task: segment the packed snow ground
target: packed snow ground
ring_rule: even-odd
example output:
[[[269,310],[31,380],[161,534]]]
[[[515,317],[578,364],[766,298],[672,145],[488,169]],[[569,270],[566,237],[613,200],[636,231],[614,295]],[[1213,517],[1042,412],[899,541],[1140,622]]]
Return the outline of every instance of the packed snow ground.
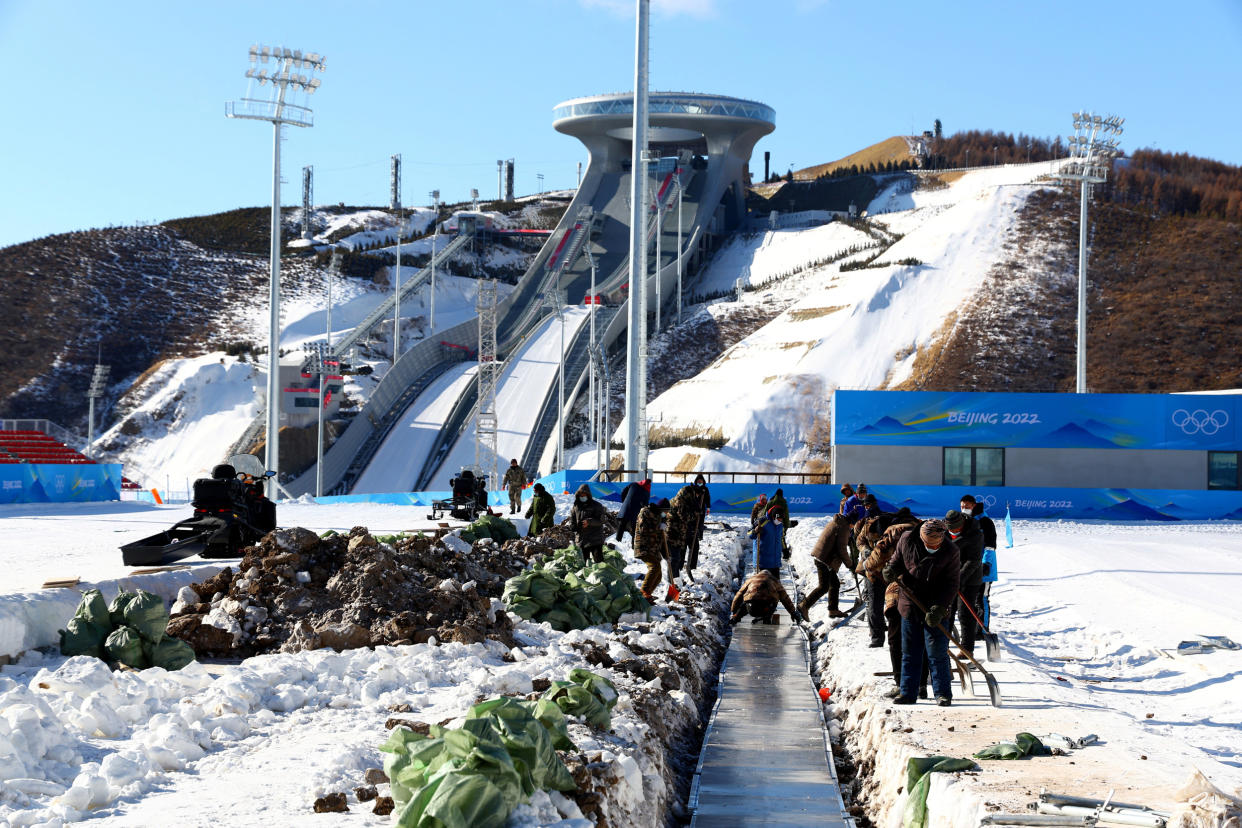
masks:
[[[319,795],[358,788],[367,769],[382,767],[381,745],[391,704],[410,704],[410,717],[431,722],[459,719],[476,701],[501,693],[530,693],[533,678],[561,679],[575,666],[610,675],[608,668],[590,666],[575,645],[591,641],[618,660],[673,647],[666,637],[690,625],[721,625],[741,549],[736,533],[707,534],[703,560],[690,594],[703,598],[696,610],[653,609],[651,630],[597,628],[564,634],[513,617],[521,646],[510,649],[496,642],[375,648],[335,653],[329,650],[253,657],[239,664],[194,664],[174,674],[158,669],[111,673],[102,662],[84,656],[65,660],[54,648],[30,651],[18,662],[0,669],[0,825],[55,825],[87,819],[102,825],[263,825],[389,824],[350,794],[350,814],[313,814],[310,806]],[[107,560],[115,577],[124,574],[116,544],[147,533],[152,522],[172,522],[185,510],[119,504],[85,510],[75,505],[34,515],[7,512],[0,517],[12,545],[45,554],[7,554],[2,563],[19,583],[33,583]],[[650,732],[623,691],[608,735],[572,724],[571,735],[581,751],[599,755],[617,779],[604,804],[611,824],[657,824],[669,795]],[[324,506],[299,502],[280,506],[280,524],[323,530],[365,525],[375,534],[428,527],[422,508],[357,504]],[[510,817],[509,826],[590,827],[569,799],[539,793]],[[658,680],[645,689],[671,705],[669,717],[697,721],[699,700],[677,689],[659,689]],[[558,498],[558,516],[568,514],[569,498]],[[46,592],[23,596],[34,602],[48,597]],[[635,562],[628,568],[636,575],[645,569]],[[619,546],[629,558],[629,538]],[[51,543],[44,529],[54,525]]]
[[[869,267],[841,272],[841,264],[865,260],[880,251],[873,237],[842,222],[815,228],[767,231],[736,236],[714,256],[693,290],[701,294],[731,288],[739,277],[758,289],[743,294],[741,303],[775,305],[784,309],[778,317],[728,350],[697,376],[677,383],[647,405],[648,416],[668,430],[722,431],[728,443],[719,450],[677,446],[651,452],[651,468],[673,470],[687,454],[698,454],[697,463],[686,470],[790,470],[806,466],[805,435],[826,425],[826,401],[834,388],[886,388],[907,378],[919,350],[933,341],[950,315],[982,282],[989,270],[1002,258],[1003,247],[1028,196],[1046,185],[1036,181],[1050,171],[1047,163],[994,167],[971,171],[945,188],[909,190],[908,179],[894,180],[867,208],[871,223],[897,240]],[[853,254],[850,248],[873,245]]]
[[[999,679],[1005,707],[993,709],[976,674],[977,698],[964,698],[955,679],[953,707],[944,709],[924,700],[912,707],[895,707],[885,694],[893,680],[873,673],[891,670],[887,648],[869,649],[866,622],[861,616],[829,631],[826,599],[810,611],[823,683],[831,687],[844,736],[856,759],[874,761],[874,773],[862,797],[877,825],[900,825],[907,757],[941,754],[962,758],[1023,731],[1077,738],[1093,732],[1100,742],[1071,753],[1012,762],[980,760],[980,774],[937,774],[929,802],[935,826],[973,824],[987,810],[1022,811],[1040,789],[1102,799],[1115,787],[1117,800],[1170,809],[1175,792],[1197,767],[1227,792],[1242,785],[1242,651],[1217,650],[1197,655],[1169,655],[1181,642],[1202,635],[1222,635],[1242,644],[1242,613],[1236,597],[1242,582],[1242,524],[1117,525],[1060,521],[1014,521],[1014,548],[998,550],[1000,579],[992,591],[993,631],[999,634],[1005,656],[998,664],[985,661],[982,641],[975,654]],[[802,592],[814,587],[814,569],[808,552],[828,519],[814,517],[789,531]],[[844,575],[842,607],[852,601],[851,576]]]

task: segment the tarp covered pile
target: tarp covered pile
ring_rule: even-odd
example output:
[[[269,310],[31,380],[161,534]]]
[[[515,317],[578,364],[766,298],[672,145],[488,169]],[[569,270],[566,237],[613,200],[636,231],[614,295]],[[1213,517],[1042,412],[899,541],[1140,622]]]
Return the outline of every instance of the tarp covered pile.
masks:
[[[623,614],[631,612],[647,612],[650,608],[634,580],[624,572],[625,561],[615,550],[605,547],[604,562],[587,564],[577,546],[570,546],[555,553],[541,564],[532,567],[507,581],[502,597],[508,609],[523,618],[539,622],[548,622],[555,629],[563,632],[616,621]]]
[[[485,538],[491,538],[499,542],[507,540],[518,539],[520,535],[513,523],[501,516],[488,513],[481,516],[473,523],[461,531],[460,535],[462,539],[470,543]]]
[[[583,669],[574,669],[567,682],[555,681],[539,700],[530,701],[501,696],[472,707],[460,729],[449,730],[433,725],[425,736],[398,725],[379,749],[387,753],[384,769],[391,783],[393,798],[399,809],[396,825],[406,828],[496,828],[504,825],[511,811],[537,790],[574,790],[576,782],[555,751],[575,749],[568,736],[565,715],[580,715],[596,727],[608,727],[617,692],[611,681]]]
[[[169,617],[161,597],[141,590],[134,592],[121,591],[109,606],[100,591],[93,589],[85,591],[74,616],[60,633],[60,649],[64,656],[86,655],[137,669],[155,666],[177,671],[195,659],[193,649],[183,641],[165,635]]]

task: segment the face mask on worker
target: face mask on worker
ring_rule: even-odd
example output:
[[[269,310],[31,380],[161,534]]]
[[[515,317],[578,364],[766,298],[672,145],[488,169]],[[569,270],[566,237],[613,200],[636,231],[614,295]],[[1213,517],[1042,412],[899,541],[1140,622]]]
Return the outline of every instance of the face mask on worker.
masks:
[[[696,480],[694,484],[694,485],[698,487],[702,487],[705,486],[705,482],[700,480]]]
[[[587,502],[588,498],[584,495],[579,495],[577,498],[578,502],[583,503]]]
[[[927,554],[932,555],[938,552],[939,547],[934,547],[936,548],[929,547],[924,543],[924,548]]]
[[[960,503],[960,511],[968,517],[972,515],[973,505],[965,503]]]

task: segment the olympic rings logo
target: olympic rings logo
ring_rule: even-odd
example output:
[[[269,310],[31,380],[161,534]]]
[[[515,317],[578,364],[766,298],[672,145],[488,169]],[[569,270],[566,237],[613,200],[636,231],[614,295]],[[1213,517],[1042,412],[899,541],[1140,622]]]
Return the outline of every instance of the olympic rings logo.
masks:
[[[991,495],[984,495],[978,498],[979,501],[985,503],[985,508],[989,508],[994,507],[997,501],[995,496]]]
[[[1216,434],[1229,423],[1229,416],[1226,411],[1218,409],[1210,413],[1203,409],[1188,411],[1184,409],[1177,409],[1172,413],[1171,418],[1172,423],[1187,435],[1201,434],[1208,436]]]

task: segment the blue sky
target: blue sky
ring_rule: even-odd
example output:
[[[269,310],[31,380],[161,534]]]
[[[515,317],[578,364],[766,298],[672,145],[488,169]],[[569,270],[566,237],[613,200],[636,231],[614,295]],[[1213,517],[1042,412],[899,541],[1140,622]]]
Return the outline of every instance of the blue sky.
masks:
[[[496,194],[496,159],[514,157],[518,194],[534,192],[541,172],[547,189],[572,187],[585,154],[578,142],[551,129],[551,107],[567,98],[633,87],[633,0],[534,0],[295,2],[153,2],[78,0],[0,0],[0,54],[6,111],[0,135],[0,247],[58,232],[271,204],[271,126],[224,118],[224,103],[246,94],[247,50],[255,42],[320,52],[328,57],[311,129],[289,128],[283,147],[283,203],[300,204],[301,168],[315,165],[315,203],[387,204],[389,155],[404,155],[403,203],[426,204],[433,187],[448,201],[465,200],[474,186],[488,199]],[[1196,0],[1186,3],[1045,0],[1039,3],[784,0],[655,0],[651,39],[651,88],[715,92],[760,100],[776,109],[777,130],[758,144],[751,171],[761,176],[764,149],[778,170],[830,161],[893,135],[921,131],[940,118],[947,133],[974,128],[1047,136],[1070,134],[1070,112],[1083,108],[1127,117],[1124,149],[1152,146],[1242,164],[1242,1]]]

